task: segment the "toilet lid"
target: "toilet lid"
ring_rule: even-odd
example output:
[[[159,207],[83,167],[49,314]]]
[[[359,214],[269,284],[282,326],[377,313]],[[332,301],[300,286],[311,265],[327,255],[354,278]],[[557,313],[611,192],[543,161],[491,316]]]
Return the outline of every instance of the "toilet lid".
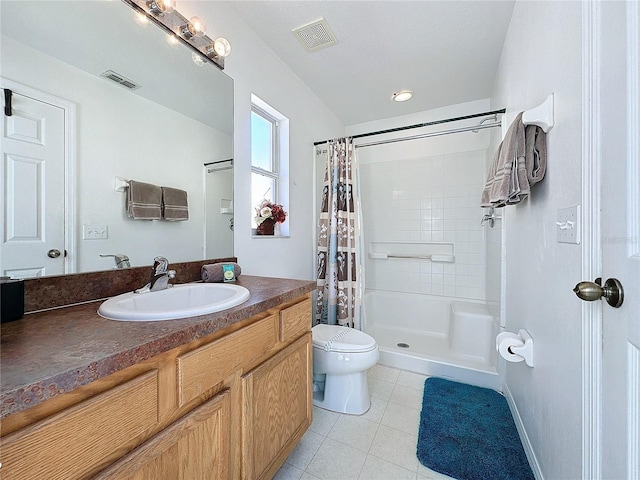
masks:
[[[361,331],[352,328],[335,325],[318,324],[312,328],[313,345],[326,351],[331,352],[364,352],[373,350],[376,346],[376,341],[369,335]]]

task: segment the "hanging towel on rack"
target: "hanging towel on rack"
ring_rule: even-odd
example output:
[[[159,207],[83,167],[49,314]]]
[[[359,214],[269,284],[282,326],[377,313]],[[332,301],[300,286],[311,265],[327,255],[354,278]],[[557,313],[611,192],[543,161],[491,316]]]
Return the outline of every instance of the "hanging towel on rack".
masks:
[[[524,163],[525,149],[525,143],[524,126],[521,119],[523,113],[519,113],[509,128],[505,137],[498,149],[482,195],[481,206],[486,207],[501,207],[516,199],[521,192],[522,180],[527,181],[526,170]]]
[[[189,216],[188,213],[187,192],[183,190],[163,186],[162,189],[163,216],[164,220],[173,221],[181,221],[188,220]]]
[[[540,127],[534,125],[524,126],[521,112],[515,118],[497,152],[489,171],[486,183],[482,193],[481,202],[481,207],[501,207],[508,205],[520,203],[528,196],[532,185],[539,182],[544,176],[546,169],[546,135]]]
[[[131,180],[128,184],[127,193],[127,200],[126,205],[128,217],[135,219],[154,220],[160,220],[162,216],[162,191],[160,187],[155,185]]]
[[[527,125],[525,128],[525,135],[526,153],[525,157],[526,169],[530,186],[539,182],[544,178],[546,171],[547,155],[546,138],[546,134],[543,129],[536,125]]]

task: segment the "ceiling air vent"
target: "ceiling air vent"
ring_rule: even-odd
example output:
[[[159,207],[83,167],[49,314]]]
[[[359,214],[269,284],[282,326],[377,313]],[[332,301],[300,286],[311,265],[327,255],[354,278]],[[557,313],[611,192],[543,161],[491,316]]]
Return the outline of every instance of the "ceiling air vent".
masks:
[[[309,52],[313,52],[337,43],[337,39],[331,31],[327,23],[323,18],[320,19],[294,29],[292,31]]]
[[[101,74],[101,76],[119,84],[124,87],[129,88],[127,89],[134,90],[140,88],[141,86],[137,84],[133,81],[111,70],[107,70]]]

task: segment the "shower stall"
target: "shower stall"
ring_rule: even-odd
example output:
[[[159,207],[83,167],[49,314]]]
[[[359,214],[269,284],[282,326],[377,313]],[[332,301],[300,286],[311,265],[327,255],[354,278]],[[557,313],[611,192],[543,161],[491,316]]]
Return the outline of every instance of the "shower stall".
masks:
[[[363,257],[365,267],[364,328],[379,344],[381,364],[491,388],[500,387],[495,348],[495,338],[500,329],[502,278],[502,224],[500,217],[480,208],[480,197],[499,129],[489,129],[500,125],[500,114],[493,115],[436,122],[410,131],[374,132],[377,137],[357,140],[362,215]],[[316,147],[316,175],[321,177],[324,167],[323,144]],[[484,215],[491,216],[493,220],[482,222]]]

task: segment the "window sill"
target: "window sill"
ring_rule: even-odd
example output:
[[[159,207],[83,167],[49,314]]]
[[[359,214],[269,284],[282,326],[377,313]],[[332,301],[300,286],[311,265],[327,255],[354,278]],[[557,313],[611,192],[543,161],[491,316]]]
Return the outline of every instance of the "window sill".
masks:
[[[253,232],[251,238],[256,239],[264,239],[283,238],[290,238],[290,236],[288,235],[257,235],[254,233]]]

